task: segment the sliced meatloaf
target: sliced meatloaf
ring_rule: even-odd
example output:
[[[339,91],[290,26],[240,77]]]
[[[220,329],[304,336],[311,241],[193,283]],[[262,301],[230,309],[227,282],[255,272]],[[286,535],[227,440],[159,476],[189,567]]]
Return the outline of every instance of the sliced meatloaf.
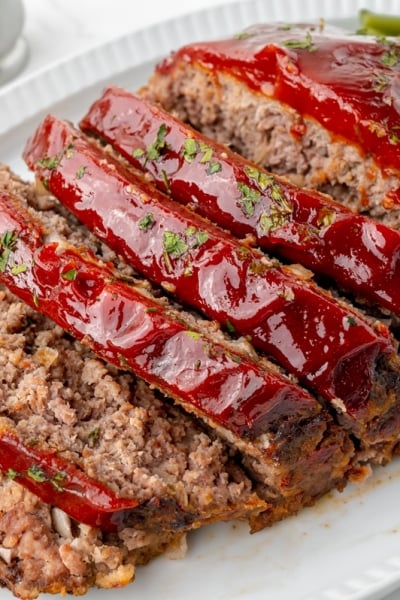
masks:
[[[177,50],[159,64],[142,93],[203,132],[227,144],[246,157],[277,173],[286,175],[296,184],[316,188],[329,193],[358,211],[366,211],[397,227],[400,218],[399,201],[400,148],[398,87],[400,47],[396,41],[351,35],[323,25],[295,25],[278,23],[257,25],[229,39],[190,44]]]
[[[240,490],[241,498],[234,501],[244,501],[252,529],[256,530],[297,511],[331,489],[343,487],[352,472],[352,461],[354,457],[354,445],[348,433],[334,423],[333,419],[312,396],[307,394],[306,402],[290,409],[283,397],[283,402],[274,401],[271,415],[256,433],[242,436],[206,419],[210,438],[221,444],[220,437],[228,441],[231,450],[252,479],[254,488],[248,488],[249,480],[244,480]],[[89,245],[100,253],[102,257],[119,265],[119,273],[132,276],[132,271],[69,215],[63,214],[63,210],[51,196],[35,194],[32,186],[23,182],[6,168],[1,171],[1,187],[17,192],[30,202],[32,215],[44,219],[48,231],[57,232],[58,240],[65,236],[68,241],[78,246]],[[196,314],[188,313],[168,301],[163,312],[186,324],[190,331],[200,331],[219,344],[224,344],[226,356],[239,352],[244,358],[232,363],[235,374],[244,362],[254,360],[254,350],[243,340],[228,340],[215,323],[202,320]],[[248,389],[258,384],[264,369],[263,359],[256,358],[254,364],[258,374]],[[392,439],[383,450],[379,448],[380,461],[391,455],[396,441]],[[70,446],[65,452],[92,467],[93,452],[86,460],[86,455],[73,454]],[[129,432],[118,426],[118,445],[122,444],[125,437],[130,444]],[[179,483],[167,491],[178,500],[181,487]],[[162,463],[169,460],[160,444],[155,440]],[[151,483],[143,486],[143,493],[149,496],[151,492]],[[56,428],[49,433],[55,437],[48,442],[53,444],[59,434]],[[232,483],[238,483],[239,469],[238,474],[232,472]],[[103,461],[97,473],[101,471],[108,481]],[[150,286],[142,280],[149,298],[151,294]],[[213,497],[206,493],[209,511]],[[224,381],[216,381],[215,385],[224,390]],[[185,494],[183,500],[195,502],[195,498],[190,498]],[[134,467],[134,459],[129,459],[128,468]],[[240,515],[229,510],[229,518]],[[221,503],[213,505],[220,514]],[[231,481],[230,476],[221,475],[226,482]],[[123,448],[118,454],[118,459],[125,454]],[[86,439],[92,429],[85,428]],[[230,394],[223,402],[232,402]],[[264,398],[265,406],[269,405],[269,398]],[[208,347],[196,336],[203,348]],[[179,353],[179,348],[175,348],[172,355]],[[218,467],[218,482],[222,470]],[[184,476],[178,473],[177,482]],[[255,416],[264,412],[257,410]],[[269,370],[271,365],[265,360]],[[204,485],[200,494],[203,497]],[[152,526],[151,520],[146,529]],[[254,489],[259,496],[254,496]],[[111,456],[110,461],[116,460]]]

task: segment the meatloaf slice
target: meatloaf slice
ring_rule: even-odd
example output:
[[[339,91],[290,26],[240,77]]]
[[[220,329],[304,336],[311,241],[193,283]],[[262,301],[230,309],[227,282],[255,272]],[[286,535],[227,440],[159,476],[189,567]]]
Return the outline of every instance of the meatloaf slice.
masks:
[[[0,474],[0,585],[9,589],[16,597],[28,600],[36,598],[42,593],[82,595],[91,587],[108,588],[125,586],[135,578],[135,566],[144,564],[157,555],[166,553],[173,557],[183,556],[186,548],[185,533],[164,532],[156,534],[138,530],[123,530],[117,535],[105,534],[98,529],[73,522],[61,511],[42,502],[19,484]]]
[[[400,218],[399,199],[400,148],[398,86],[400,63],[400,47],[397,41],[351,35],[323,25],[300,25],[277,23],[256,25],[232,38],[211,42],[193,43],[179,49],[159,64],[142,93],[206,134],[221,141],[251,160],[278,174],[283,174],[299,185],[317,188],[332,195],[358,211],[367,212],[397,227]]]

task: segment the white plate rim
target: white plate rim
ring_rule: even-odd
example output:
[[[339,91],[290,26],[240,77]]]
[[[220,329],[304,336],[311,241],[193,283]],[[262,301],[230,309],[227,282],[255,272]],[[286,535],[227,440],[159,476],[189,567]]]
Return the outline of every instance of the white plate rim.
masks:
[[[267,17],[271,20],[286,20],[285,15],[290,14],[290,20],[322,17],[328,19],[353,17],[360,8],[367,7],[377,11],[400,12],[400,3],[396,0],[309,0],[301,5],[294,0],[273,0],[267,3],[263,0],[240,0],[236,2],[186,14],[124,35],[48,66],[20,81],[15,85],[8,85],[0,90],[0,141],[11,134],[15,128],[23,126],[24,122],[83,89],[128,70],[133,70],[142,64],[145,56],[147,61],[156,60],[168,54],[171,49],[178,47],[191,39],[220,36],[222,31],[227,35],[239,31],[242,27]],[[339,581],[336,586],[318,590],[317,596],[302,596],[302,600],[378,600],[397,588],[400,584],[400,548],[399,553],[389,556],[347,580]],[[223,28],[214,24],[224,23]]]

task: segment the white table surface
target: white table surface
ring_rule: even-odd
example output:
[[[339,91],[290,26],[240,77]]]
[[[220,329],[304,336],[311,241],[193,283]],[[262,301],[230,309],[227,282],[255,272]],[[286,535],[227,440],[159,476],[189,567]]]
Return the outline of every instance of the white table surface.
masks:
[[[29,60],[26,66],[16,79],[6,84],[0,90],[14,86],[25,78],[33,75],[53,63],[82,52],[134,29],[138,29],[165,19],[219,4],[229,3],[231,0],[173,0],[25,0],[25,22],[23,34],[29,45]],[[400,600],[400,590],[389,595],[385,600]]]

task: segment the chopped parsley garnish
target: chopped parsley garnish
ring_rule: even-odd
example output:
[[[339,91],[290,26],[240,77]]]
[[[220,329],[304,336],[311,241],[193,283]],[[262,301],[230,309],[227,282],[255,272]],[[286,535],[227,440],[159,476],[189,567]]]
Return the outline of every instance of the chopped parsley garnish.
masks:
[[[137,148],[132,152],[132,156],[135,158],[142,158],[146,154],[144,150],[141,148]]]
[[[293,39],[287,40],[282,43],[285,47],[293,49],[304,49],[310,52],[314,52],[317,48],[312,39],[311,33],[307,31],[305,39],[304,41]]]
[[[40,167],[41,168],[43,168],[51,170],[56,169],[59,164],[60,160],[60,156],[56,155],[52,156],[45,156],[42,158],[36,161],[36,165]]]
[[[350,315],[346,319],[349,326],[356,326],[356,318]]]
[[[202,334],[196,331],[191,330],[187,330],[186,333],[187,335],[193,339],[193,340],[198,341],[202,339]]]
[[[19,473],[18,472],[11,468],[9,468],[6,474],[8,478],[12,480],[16,479],[19,475]]]
[[[188,226],[183,234],[169,231],[164,232],[163,241],[163,256],[168,269],[171,273],[173,266],[172,268],[171,258],[177,259],[183,257],[189,250],[197,248],[208,241],[209,237],[207,231],[199,230],[193,226]],[[192,267],[189,261],[185,269],[185,276],[190,276],[192,273]]]
[[[234,326],[229,319],[227,319],[225,324],[228,331],[233,334],[236,333],[236,330]]]
[[[207,169],[207,174],[212,175],[220,171],[221,171],[222,167],[221,163],[217,161],[210,161],[210,162]]]
[[[229,359],[238,364],[241,364],[242,361],[241,357],[238,356],[233,354],[228,353],[226,354]]]
[[[334,222],[336,218],[336,214],[334,210],[327,207],[323,207],[325,208],[320,209],[318,216],[317,223],[320,227],[327,227],[334,223]]]
[[[219,161],[213,161],[212,159],[214,151],[209,145],[204,142],[198,142],[193,138],[189,137],[184,140],[181,152],[183,157],[186,162],[191,163],[198,157],[201,164],[207,165],[206,174],[212,175],[218,172],[223,168]]]
[[[209,237],[206,231],[199,231],[195,233],[198,244],[199,245],[201,245],[207,241]]]
[[[76,279],[77,275],[77,270],[75,269],[69,269],[69,270],[63,273],[62,274],[62,278],[69,281],[73,281]]]
[[[244,170],[247,176],[252,179],[256,182],[261,191],[265,191],[268,186],[274,185],[275,181],[273,176],[266,173],[262,172],[257,168],[250,165],[247,165]]]
[[[168,146],[166,140],[167,131],[167,127],[165,123],[162,123],[160,126],[156,135],[156,139],[148,146],[147,151],[147,160],[156,160],[160,157],[162,153]]]
[[[51,484],[52,484],[56,491],[61,492],[64,490],[64,489],[60,483],[60,482],[64,481],[66,476],[64,473],[60,472],[55,475],[49,480]]]
[[[259,220],[259,225],[263,232],[269,233],[283,226],[286,220],[285,216],[276,206],[272,206],[268,215],[264,210],[261,214]]]
[[[0,272],[5,272],[11,253],[15,250],[18,237],[15,231],[7,231],[0,237]]]
[[[74,149],[73,143],[72,142],[68,144],[65,149],[65,157],[68,159],[72,158]]]
[[[203,155],[200,160],[200,163],[205,164],[210,162],[212,158],[213,154],[213,149],[205,143],[201,141],[200,146],[200,150],[203,154]]]
[[[198,146],[196,141],[192,138],[187,138],[184,142],[182,152],[182,154],[185,160],[190,163],[193,162],[197,155],[198,151]]]
[[[234,35],[234,39],[241,40],[245,40],[255,36],[257,34],[254,32],[246,32],[246,31]]]
[[[147,213],[139,222],[139,228],[144,231],[150,230],[155,221],[152,213]]]
[[[250,217],[254,215],[255,209],[255,205],[259,202],[260,198],[260,193],[256,190],[252,189],[247,185],[241,182],[238,182],[238,188],[241,194],[240,206],[245,216]]]
[[[37,465],[33,465],[32,467],[28,468],[27,473],[28,477],[35,481],[36,482],[41,483],[46,482],[47,478],[45,473],[41,467]]]
[[[76,179],[82,179],[84,176],[86,172],[87,167],[85,166],[80,166],[77,170],[75,175]]]
[[[18,265],[13,265],[10,270],[11,270],[11,274],[15,276],[23,273],[27,271],[27,265],[24,263],[22,263]]]
[[[100,437],[100,431],[101,433],[100,427],[96,427],[89,433],[88,437],[89,443],[91,447],[96,447],[99,445]]]
[[[179,258],[185,254],[189,247],[183,238],[179,233],[175,233],[170,231],[165,231],[163,239],[163,247],[165,252],[170,256],[174,258]]]

